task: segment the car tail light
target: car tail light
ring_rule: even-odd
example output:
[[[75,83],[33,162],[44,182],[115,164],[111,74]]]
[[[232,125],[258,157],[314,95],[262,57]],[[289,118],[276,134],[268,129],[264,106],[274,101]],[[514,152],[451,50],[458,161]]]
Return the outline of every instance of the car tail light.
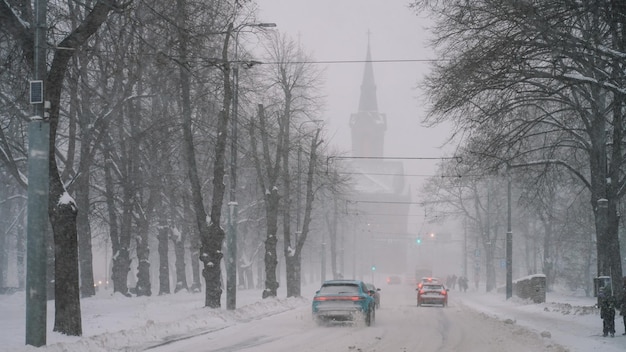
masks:
[[[356,301],[364,299],[363,297],[357,296],[322,296],[318,297],[314,297],[314,301],[322,301],[337,300],[341,300]]]
[[[447,294],[446,290],[442,290],[441,293],[442,295],[446,295]]]
[[[420,294],[424,294],[425,292],[423,289],[419,291]]]

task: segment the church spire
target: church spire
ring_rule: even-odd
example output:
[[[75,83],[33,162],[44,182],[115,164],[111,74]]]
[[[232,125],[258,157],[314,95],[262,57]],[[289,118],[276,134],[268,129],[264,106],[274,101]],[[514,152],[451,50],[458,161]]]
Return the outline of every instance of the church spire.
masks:
[[[370,45],[370,33],[368,29],[368,39],[367,48],[366,59],[362,83],[361,86],[361,92],[359,102],[359,112],[377,112],[378,110],[376,91],[376,86],[374,76],[371,54]]]
[[[386,115],[378,112],[377,96],[372,63],[370,45],[370,33],[368,30],[368,39],[366,59],[359,101],[358,111],[350,115],[350,123],[352,139],[352,155],[357,156],[378,157],[383,156],[384,138],[387,124],[386,119]]]

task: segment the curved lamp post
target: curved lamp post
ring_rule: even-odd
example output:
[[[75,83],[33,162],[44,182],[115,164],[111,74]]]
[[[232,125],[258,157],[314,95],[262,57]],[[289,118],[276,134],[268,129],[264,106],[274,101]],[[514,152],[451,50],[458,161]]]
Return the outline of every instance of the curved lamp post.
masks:
[[[227,247],[226,271],[227,275],[226,290],[226,303],[228,311],[236,309],[237,263],[237,232],[236,228],[237,216],[236,188],[237,184],[237,146],[238,136],[237,132],[238,118],[238,72],[240,63],[238,57],[238,40],[240,31],[247,27],[254,27],[267,28],[276,27],[276,23],[244,23],[235,30],[235,43],[233,75],[233,82],[234,88],[232,113],[231,138],[230,182],[229,197],[229,209]],[[248,61],[248,65],[251,66],[252,61]]]

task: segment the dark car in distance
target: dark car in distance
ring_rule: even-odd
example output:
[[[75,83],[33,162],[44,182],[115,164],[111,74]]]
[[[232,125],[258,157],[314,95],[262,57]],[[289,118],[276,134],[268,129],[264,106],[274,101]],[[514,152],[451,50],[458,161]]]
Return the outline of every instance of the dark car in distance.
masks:
[[[418,307],[424,304],[433,304],[440,305],[444,307],[448,305],[448,290],[443,284],[435,283],[424,283],[421,287],[416,289],[417,291],[417,305]]]
[[[392,285],[397,284],[401,284],[402,280],[400,276],[394,275],[390,275],[392,276],[388,276],[386,279],[387,284]]]
[[[375,299],[373,296],[376,291],[369,291],[366,284],[359,280],[329,280],[324,282],[313,298],[312,309],[312,313],[315,320],[320,325],[327,322],[344,321],[357,321],[361,319],[364,321],[366,326],[370,326],[375,320]]]

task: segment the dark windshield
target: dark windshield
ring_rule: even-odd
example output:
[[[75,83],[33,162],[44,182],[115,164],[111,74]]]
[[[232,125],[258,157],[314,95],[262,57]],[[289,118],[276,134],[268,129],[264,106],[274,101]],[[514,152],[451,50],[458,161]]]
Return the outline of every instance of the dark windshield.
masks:
[[[422,287],[426,290],[443,290],[443,286],[441,285],[425,285]]]
[[[325,285],[321,287],[320,292],[322,294],[359,294],[359,287],[355,284],[331,284],[329,285]]]

